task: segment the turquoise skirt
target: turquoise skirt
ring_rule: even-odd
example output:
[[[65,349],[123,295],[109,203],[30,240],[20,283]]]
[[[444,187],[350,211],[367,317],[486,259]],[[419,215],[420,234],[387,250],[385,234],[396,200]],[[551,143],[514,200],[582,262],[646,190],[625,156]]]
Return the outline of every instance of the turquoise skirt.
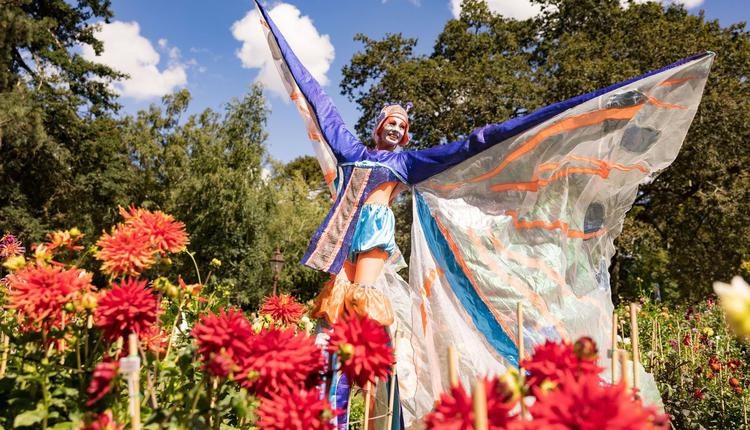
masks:
[[[389,257],[393,255],[397,248],[395,241],[395,217],[390,207],[379,204],[364,204],[361,210],[357,225],[355,229],[349,254],[350,261],[356,261],[357,254],[363,253],[376,248],[380,248],[388,253]]]

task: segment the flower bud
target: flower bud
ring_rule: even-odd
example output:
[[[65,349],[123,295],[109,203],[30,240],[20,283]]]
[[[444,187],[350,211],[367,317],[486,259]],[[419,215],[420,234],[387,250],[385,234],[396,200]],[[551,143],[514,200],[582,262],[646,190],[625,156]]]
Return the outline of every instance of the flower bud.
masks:
[[[592,338],[586,336],[580,338],[575,342],[574,347],[574,352],[579,360],[593,360],[597,359],[598,353],[597,347],[595,343]]]
[[[26,265],[26,259],[22,256],[14,256],[9,258],[3,263],[3,267],[11,271],[18,270],[22,268]]]
[[[80,230],[76,227],[74,227],[70,229],[69,228],[68,233],[73,240],[82,234]]]
[[[352,344],[348,343],[344,343],[340,345],[339,350],[339,355],[341,359],[345,361],[350,359],[354,354],[354,347]]]
[[[88,310],[86,311],[91,311],[95,309],[97,305],[98,299],[97,294],[88,292],[90,293],[85,293],[82,297],[80,302],[83,309]]]
[[[163,271],[167,271],[171,269],[173,265],[173,262],[171,258],[167,257],[163,257],[159,259],[159,265],[158,263],[159,270]]]
[[[221,262],[219,259],[215,258],[213,258],[210,263],[211,266],[216,268],[220,267],[222,263]]]
[[[165,291],[164,291],[167,296],[173,299],[175,299],[179,297],[179,290],[175,285],[171,284],[170,284],[166,286]]]

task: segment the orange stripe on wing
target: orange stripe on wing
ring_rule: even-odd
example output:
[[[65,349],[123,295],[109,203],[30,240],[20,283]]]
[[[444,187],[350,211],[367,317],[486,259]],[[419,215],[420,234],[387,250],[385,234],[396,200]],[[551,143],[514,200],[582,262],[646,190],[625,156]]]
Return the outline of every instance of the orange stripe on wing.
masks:
[[[547,307],[546,303],[539,294],[528,288],[526,284],[517,278],[511,275],[500,267],[497,264],[492,258],[484,245],[473,230],[469,228],[468,233],[470,239],[479,253],[482,262],[486,265],[504,282],[512,287],[526,299],[545,319],[553,324],[562,338],[569,339],[569,334],[558,318],[554,317]],[[496,239],[491,232],[489,234],[492,239],[496,250],[498,250]],[[507,254],[504,248],[500,243],[501,254]]]
[[[483,181],[495,176],[501,172],[511,163],[532,150],[540,143],[550,137],[565,132],[598,124],[608,120],[630,120],[645,105],[643,104],[633,106],[624,108],[612,108],[599,110],[585,113],[567,118],[553,124],[543,129],[530,138],[518,148],[504,158],[502,162],[490,171],[470,179],[465,182],[461,182],[447,185],[440,185],[430,184],[432,188],[447,190],[454,189],[468,183],[473,183]]]
[[[529,191],[536,192],[540,188],[548,185],[564,177],[574,174],[586,174],[599,176],[606,179],[612,170],[628,171],[639,170],[644,173],[648,173],[648,169],[642,165],[624,165],[617,163],[611,163],[607,161],[585,157],[575,156],[569,156],[559,162],[540,164],[531,181],[510,183],[494,184],[488,188],[492,191],[498,192],[511,191]],[[569,167],[556,172],[547,179],[542,179],[537,177],[538,172],[543,171],[553,170],[570,159],[588,162],[600,166],[597,168],[575,167]]]
[[[477,283],[468,267],[451,235],[438,218],[433,216],[439,229],[445,238],[457,261],[477,294],[487,307],[501,327],[503,328],[506,334],[517,346],[518,342],[517,337],[510,331],[504,322],[503,318],[491,304],[478,287]]]
[[[443,271],[439,268],[435,269],[433,267],[428,273],[424,281],[422,292],[422,302],[420,305],[420,311],[422,322],[423,334],[426,335],[427,322],[427,318],[425,302],[431,295],[431,291],[434,280],[437,275]]]
[[[564,233],[567,237],[572,238],[588,239],[588,238],[601,236],[607,232],[607,230],[603,228],[597,231],[590,233],[584,233],[583,231],[569,228],[569,224],[561,220],[557,220],[550,222],[539,220],[530,221],[524,220],[519,220],[517,212],[509,209],[505,214],[512,217],[513,224],[516,229],[533,229],[558,230]]]

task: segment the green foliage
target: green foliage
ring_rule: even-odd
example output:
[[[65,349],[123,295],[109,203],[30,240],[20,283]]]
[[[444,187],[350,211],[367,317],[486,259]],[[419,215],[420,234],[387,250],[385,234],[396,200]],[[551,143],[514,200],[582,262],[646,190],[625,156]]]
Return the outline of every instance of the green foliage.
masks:
[[[666,411],[673,416],[673,427],[679,429],[690,429],[694,428],[719,429],[742,428],[746,420],[749,376],[747,348],[731,334],[720,306],[716,305],[712,298],[693,306],[665,307],[647,300],[640,309],[638,320],[640,345],[642,361],[647,371],[654,374]],[[617,310],[625,336],[630,337],[629,312],[625,306]]]
[[[500,122],[547,105],[657,69],[692,54],[710,50],[718,54],[701,105],[682,150],[674,164],[642,188],[617,245],[619,250],[612,267],[613,295],[636,296],[640,278],[644,289],[658,283],[667,297],[700,297],[709,289],[712,281],[739,272],[741,265],[750,261],[750,215],[746,210],[750,177],[744,168],[750,160],[746,142],[750,136],[750,36],[743,23],[723,27],[716,21],[708,21],[702,14],[692,15],[679,5],[665,6],[653,2],[622,7],[619,0],[538,0],[545,11],[537,18],[519,21],[491,14],[483,2],[466,0],[460,19],[449,20],[440,34],[430,55],[418,56],[412,52],[417,41],[390,34],[380,41],[357,35],[364,47],[343,70],[342,93],[357,103],[364,114],[355,128],[361,137],[366,137],[383,102],[402,100],[415,103],[411,130],[415,147],[427,147],[461,138],[480,125]]]

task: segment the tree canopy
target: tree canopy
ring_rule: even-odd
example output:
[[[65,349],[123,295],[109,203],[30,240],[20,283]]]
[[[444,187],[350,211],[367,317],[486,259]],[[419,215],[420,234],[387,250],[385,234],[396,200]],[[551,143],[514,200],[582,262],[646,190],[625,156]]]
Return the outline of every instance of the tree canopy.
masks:
[[[414,103],[411,130],[415,147],[427,147],[459,139],[476,127],[525,114],[543,106],[610,85],[710,49],[717,54],[701,106],[677,160],[642,189],[617,244],[618,252],[611,267],[614,294],[633,295],[650,290],[656,285],[670,297],[698,297],[709,291],[713,280],[726,279],[750,267],[750,216],[747,211],[750,177],[744,167],[750,160],[747,142],[750,135],[750,35],[742,22],[724,27],[701,14],[691,15],[680,5],[663,6],[655,2],[621,5],[619,0],[536,0],[544,8],[540,17],[519,21],[492,14],[483,1],[465,0],[460,18],[448,21],[429,55],[414,55],[415,40],[392,33],[377,41],[360,34],[355,38],[365,45],[344,68],[340,91],[358,104],[362,115],[355,129],[366,137],[383,102],[398,100]]]

